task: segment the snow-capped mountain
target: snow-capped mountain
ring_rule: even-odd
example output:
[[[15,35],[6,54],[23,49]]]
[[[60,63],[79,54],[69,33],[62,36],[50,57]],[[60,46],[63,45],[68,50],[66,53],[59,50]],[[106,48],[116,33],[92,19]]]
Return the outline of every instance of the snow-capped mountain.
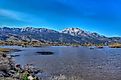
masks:
[[[39,33],[43,32],[54,33],[59,33],[57,31],[44,28],[36,28],[30,27],[26,27],[24,28],[20,28],[20,31],[23,32],[28,32]]]
[[[36,40],[39,41],[56,42],[72,43],[83,43],[87,42],[92,43],[98,43],[113,42],[121,42],[121,38],[119,36],[118,38],[116,37],[110,38],[100,35],[97,33],[93,33],[82,30],[78,28],[67,28],[60,32],[54,30],[43,28],[34,28],[30,27],[20,28],[14,28],[2,27],[4,28],[0,28],[0,40],[5,41],[23,41],[21,40],[28,41]]]
[[[73,36],[78,36],[84,33],[84,31],[78,28],[67,28],[63,30],[62,33],[69,34]]]
[[[106,36],[102,36],[97,33],[93,33],[79,29],[80,28],[67,28],[62,31],[60,32],[62,33],[69,34],[73,36],[84,37],[93,38],[97,38],[101,37],[101,38]]]

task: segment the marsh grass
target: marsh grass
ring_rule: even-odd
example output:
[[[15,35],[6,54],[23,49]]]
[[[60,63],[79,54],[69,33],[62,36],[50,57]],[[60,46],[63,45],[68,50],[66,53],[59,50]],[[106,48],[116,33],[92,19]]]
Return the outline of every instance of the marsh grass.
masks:
[[[13,49],[5,48],[0,48],[0,53],[9,52]]]
[[[121,43],[112,43],[114,44],[110,44],[109,47],[112,48],[121,48]]]

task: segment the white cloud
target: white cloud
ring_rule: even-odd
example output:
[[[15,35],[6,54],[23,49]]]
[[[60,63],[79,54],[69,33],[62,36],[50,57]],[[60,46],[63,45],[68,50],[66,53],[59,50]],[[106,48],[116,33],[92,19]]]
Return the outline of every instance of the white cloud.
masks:
[[[6,17],[12,19],[25,22],[30,23],[37,23],[44,22],[46,21],[41,18],[31,14],[17,11],[5,9],[1,9],[0,7],[0,16]]]
[[[4,9],[0,9],[0,16],[2,16],[16,20],[29,22],[30,20],[35,19],[36,19],[34,16],[26,13],[20,12],[17,11]]]
[[[0,16],[2,16],[7,17],[12,19],[19,20],[21,21],[22,19],[21,15],[22,13],[15,11],[4,9],[0,9]]]

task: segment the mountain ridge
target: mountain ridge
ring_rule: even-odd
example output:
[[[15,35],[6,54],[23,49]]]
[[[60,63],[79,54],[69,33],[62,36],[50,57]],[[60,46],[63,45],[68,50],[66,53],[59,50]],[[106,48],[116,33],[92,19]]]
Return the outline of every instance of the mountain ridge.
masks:
[[[26,41],[30,41],[34,40],[47,42],[51,42],[66,43],[97,43],[95,44],[100,43],[106,43],[121,42],[121,37],[108,37],[101,35],[97,33],[85,31],[79,28],[67,28],[61,31],[60,32],[55,30],[44,28],[38,28],[28,27],[20,28],[16,28],[2,27],[4,28],[0,28],[0,40],[3,41],[24,41],[22,40]]]

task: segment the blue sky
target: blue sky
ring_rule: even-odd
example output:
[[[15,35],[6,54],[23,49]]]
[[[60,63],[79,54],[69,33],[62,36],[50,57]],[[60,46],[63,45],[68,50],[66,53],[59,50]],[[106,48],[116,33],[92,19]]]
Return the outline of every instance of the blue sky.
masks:
[[[43,27],[52,29],[57,30],[61,30],[65,28],[72,27],[76,27],[89,31],[93,32],[97,32],[101,34],[103,34],[107,36],[121,36],[121,0],[0,0],[0,25],[4,25],[21,27],[26,26],[39,27]]]

